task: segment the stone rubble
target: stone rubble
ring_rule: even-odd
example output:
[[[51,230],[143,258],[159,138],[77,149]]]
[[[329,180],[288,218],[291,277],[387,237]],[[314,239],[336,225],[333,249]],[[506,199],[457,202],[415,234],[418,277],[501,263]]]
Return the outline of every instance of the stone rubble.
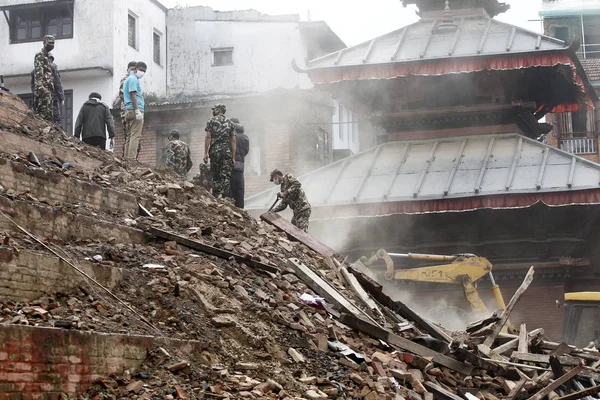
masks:
[[[27,151],[17,154],[0,153],[0,158],[25,168],[134,195],[143,208],[139,213],[125,215],[110,209],[97,209],[80,202],[61,202],[48,198],[37,198],[29,192],[2,188],[0,198],[36,205],[41,204],[114,223],[118,227],[146,231],[151,227],[164,229],[279,268],[276,274],[260,272],[234,260],[225,260],[151,237],[147,243],[124,243],[110,237],[100,240],[80,238],[65,242],[48,237],[45,241],[63,252],[76,263],[91,262],[124,269],[124,278],[113,292],[149,320],[160,332],[154,331],[92,284],[81,286],[67,293],[52,293],[29,303],[0,298],[0,323],[42,326],[91,331],[163,335],[171,338],[203,342],[205,350],[189,358],[166,346],[151,349],[145,362],[139,370],[99,379],[78,399],[297,399],[344,398],[418,400],[459,400],[467,393],[481,400],[524,399],[544,388],[555,375],[532,368],[547,365],[539,362],[514,366],[495,363],[494,359],[482,356],[477,346],[485,339],[484,329],[476,334],[454,333],[455,341],[441,346],[445,355],[474,368],[469,375],[463,375],[439,364],[435,357],[419,356],[341,324],[331,312],[305,305],[298,297],[305,293],[317,296],[287,265],[287,259],[295,258],[312,269],[385,329],[402,338],[417,341],[423,338],[421,332],[388,318],[384,319],[367,310],[322,256],[233,206],[230,201],[213,199],[204,189],[184,181],[164,168],[153,169],[137,163],[122,161],[108,153],[82,144],[15,106],[11,109],[13,122],[0,124],[1,130],[65,148],[101,163],[95,170],[66,165],[70,162],[37,155],[38,163],[32,163]],[[0,232],[6,246],[16,251],[41,247],[20,232]],[[574,349],[571,353],[587,364],[588,376],[596,377],[600,356],[597,352]],[[554,346],[540,338],[530,346],[532,353],[548,354]],[[496,340],[496,346],[513,338],[505,335]],[[573,389],[567,386],[555,390],[560,394],[569,393]],[[511,393],[521,380],[527,380],[516,393]],[[339,351],[339,343],[349,347],[350,352]],[[510,358],[500,354],[496,359]]]

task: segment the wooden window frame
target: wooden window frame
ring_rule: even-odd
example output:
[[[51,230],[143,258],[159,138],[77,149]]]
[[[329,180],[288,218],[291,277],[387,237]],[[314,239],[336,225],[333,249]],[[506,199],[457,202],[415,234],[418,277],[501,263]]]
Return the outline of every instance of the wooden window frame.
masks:
[[[128,15],[127,24],[128,28],[127,32],[128,36],[128,46],[131,47],[136,50],[139,50],[138,33],[138,20],[139,20],[137,15],[130,11],[129,10]],[[130,22],[132,19],[133,21],[133,44],[131,43],[130,36],[131,29]]]
[[[161,53],[162,37],[162,33],[154,29],[153,32],[152,36],[153,52],[153,62],[160,66],[162,65],[161,60]],[[156,40],[158,37],[158,45],[157,47]]]
[[[43,41],[44,36],[48,34],[53,34],[56,40],[67,39],[72,39],[74,36],[74,24],[73,3],[45,5],[41,2],[40,7],[34,8],[11,9],[9,12],[9,19],[10,23],[9,32],[9,44],[17,44]],[[17,34],[19,27],[18,22],[20,18],[26,22],[26,38],[22,39],[18,39]],[[53,20],[58,19],[56,24],[57,30],[55,33],[48,33],[48,28]],[[37,22],[40,32],[39,36],[34,37],[32,31],[34,27],[33,22]],[[69,25],[71,26],[70,33],[64,34],[64,27]],[[38,19],[34,21],[32,15],[36,15]],[[64,22],[70,19],[70,22]]]

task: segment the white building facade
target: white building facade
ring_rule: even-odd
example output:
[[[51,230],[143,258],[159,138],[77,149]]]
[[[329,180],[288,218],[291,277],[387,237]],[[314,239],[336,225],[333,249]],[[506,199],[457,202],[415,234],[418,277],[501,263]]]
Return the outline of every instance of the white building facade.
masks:
[[[47,34],[55,35],[56,39],[53,55],[60,72],[66,99],[63,109],[63,127],[71,132],[78,112],[92,91],[100,93],[105,103],[112,104],[117,95],[119,83],[126,70],[126,65],[130,60],[143,61],[149,66],[143,81],[145,93],[152,93],[164,97],[166,89],[166,8],[156,0],[59,0],[53,1],[33,0],[0,0],[0,11],[4,13],[0,26],[0,74],[4,75],[5,85],[14,93],[21,96],[26,102],[31,100],[31,74],[35,54],[41,49],[43,37]]]
[[[303,22],[295,15],[268,16],[253,10],[225,12],[215,11],[209,7],[191,7],[169,10],[167,21],[170,71],[168,85],[169,97],[222,93],[259,93],[279,88],[292,89],[308,89],[313,86],[307,76],[294,71],[290,62],[295,59],[300,66],[313,54],[326,54],[330,51],[346,47],[324,22]]]

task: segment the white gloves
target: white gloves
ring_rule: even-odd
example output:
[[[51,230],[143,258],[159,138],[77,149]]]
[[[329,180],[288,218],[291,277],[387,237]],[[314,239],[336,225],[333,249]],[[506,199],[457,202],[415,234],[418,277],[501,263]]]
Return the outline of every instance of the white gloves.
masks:
[[[139,110],[135,110],[135,119],[138,121],[143,121],[143,113],[138,109]]]

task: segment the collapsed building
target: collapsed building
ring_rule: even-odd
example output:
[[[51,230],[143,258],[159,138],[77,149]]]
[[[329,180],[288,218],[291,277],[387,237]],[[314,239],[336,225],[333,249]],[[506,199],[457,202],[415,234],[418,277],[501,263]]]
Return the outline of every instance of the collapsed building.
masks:
[[[582,158],[535,139],[550,132],[552,126],[539,120],[546,115],[592,110],[598,98],[576,54],[577,42],[551,38],[493,19],[509,7],[495,0],[405,0],[404,4],[417,4],[421,21],[369,41],[310,61],[305,71],[317,87],[346,102],[388,132],[376,147],[299,177],[313,207],[310,233],[355,259],[383,248],[389,252],[449,254],[472,253],[489,258],[494,267],[494,275],[507,298],[534,264],[540,275],[514,315],[514,321],[544,326],[548,335],[558,340],[562,335],[563,308],[556,308],[556,301],[562,301],[565,292],[596,290],[600,261],[597,246],[598,205],[600,166]],[[458,286],[413,282],[390,282],[393,295],[425,310],[449,305],[464,308],[463,290]],[[250,198],[245,206],[255,213],[268,209],[276,193],[275,189]],[[482,280],[479,288],[491,302],[490,280]]]
[[[574,400],[600,392],[600,355],[594,347],[578,348],[549,340],[542,330],[521,325],[517,335],[502,331],[515,307],[535,279],[533,267],[504,308],[469,326],[467,332],[451,332],[428,321],[403,302],[392,300],[370,276],[373,272],[346,264],[338,253],[271,213],[265,216],[271,223],[259,222],[224,199],[218,199],[165,169],[153,169],[133,161],[125,161],[64,134],[61,129],[33,115],[18,97],[0,90],[0,235],[0,399],[231,399],[235,398],[310,399],[343,398],[433,400],[473,400],[562,398]]]

